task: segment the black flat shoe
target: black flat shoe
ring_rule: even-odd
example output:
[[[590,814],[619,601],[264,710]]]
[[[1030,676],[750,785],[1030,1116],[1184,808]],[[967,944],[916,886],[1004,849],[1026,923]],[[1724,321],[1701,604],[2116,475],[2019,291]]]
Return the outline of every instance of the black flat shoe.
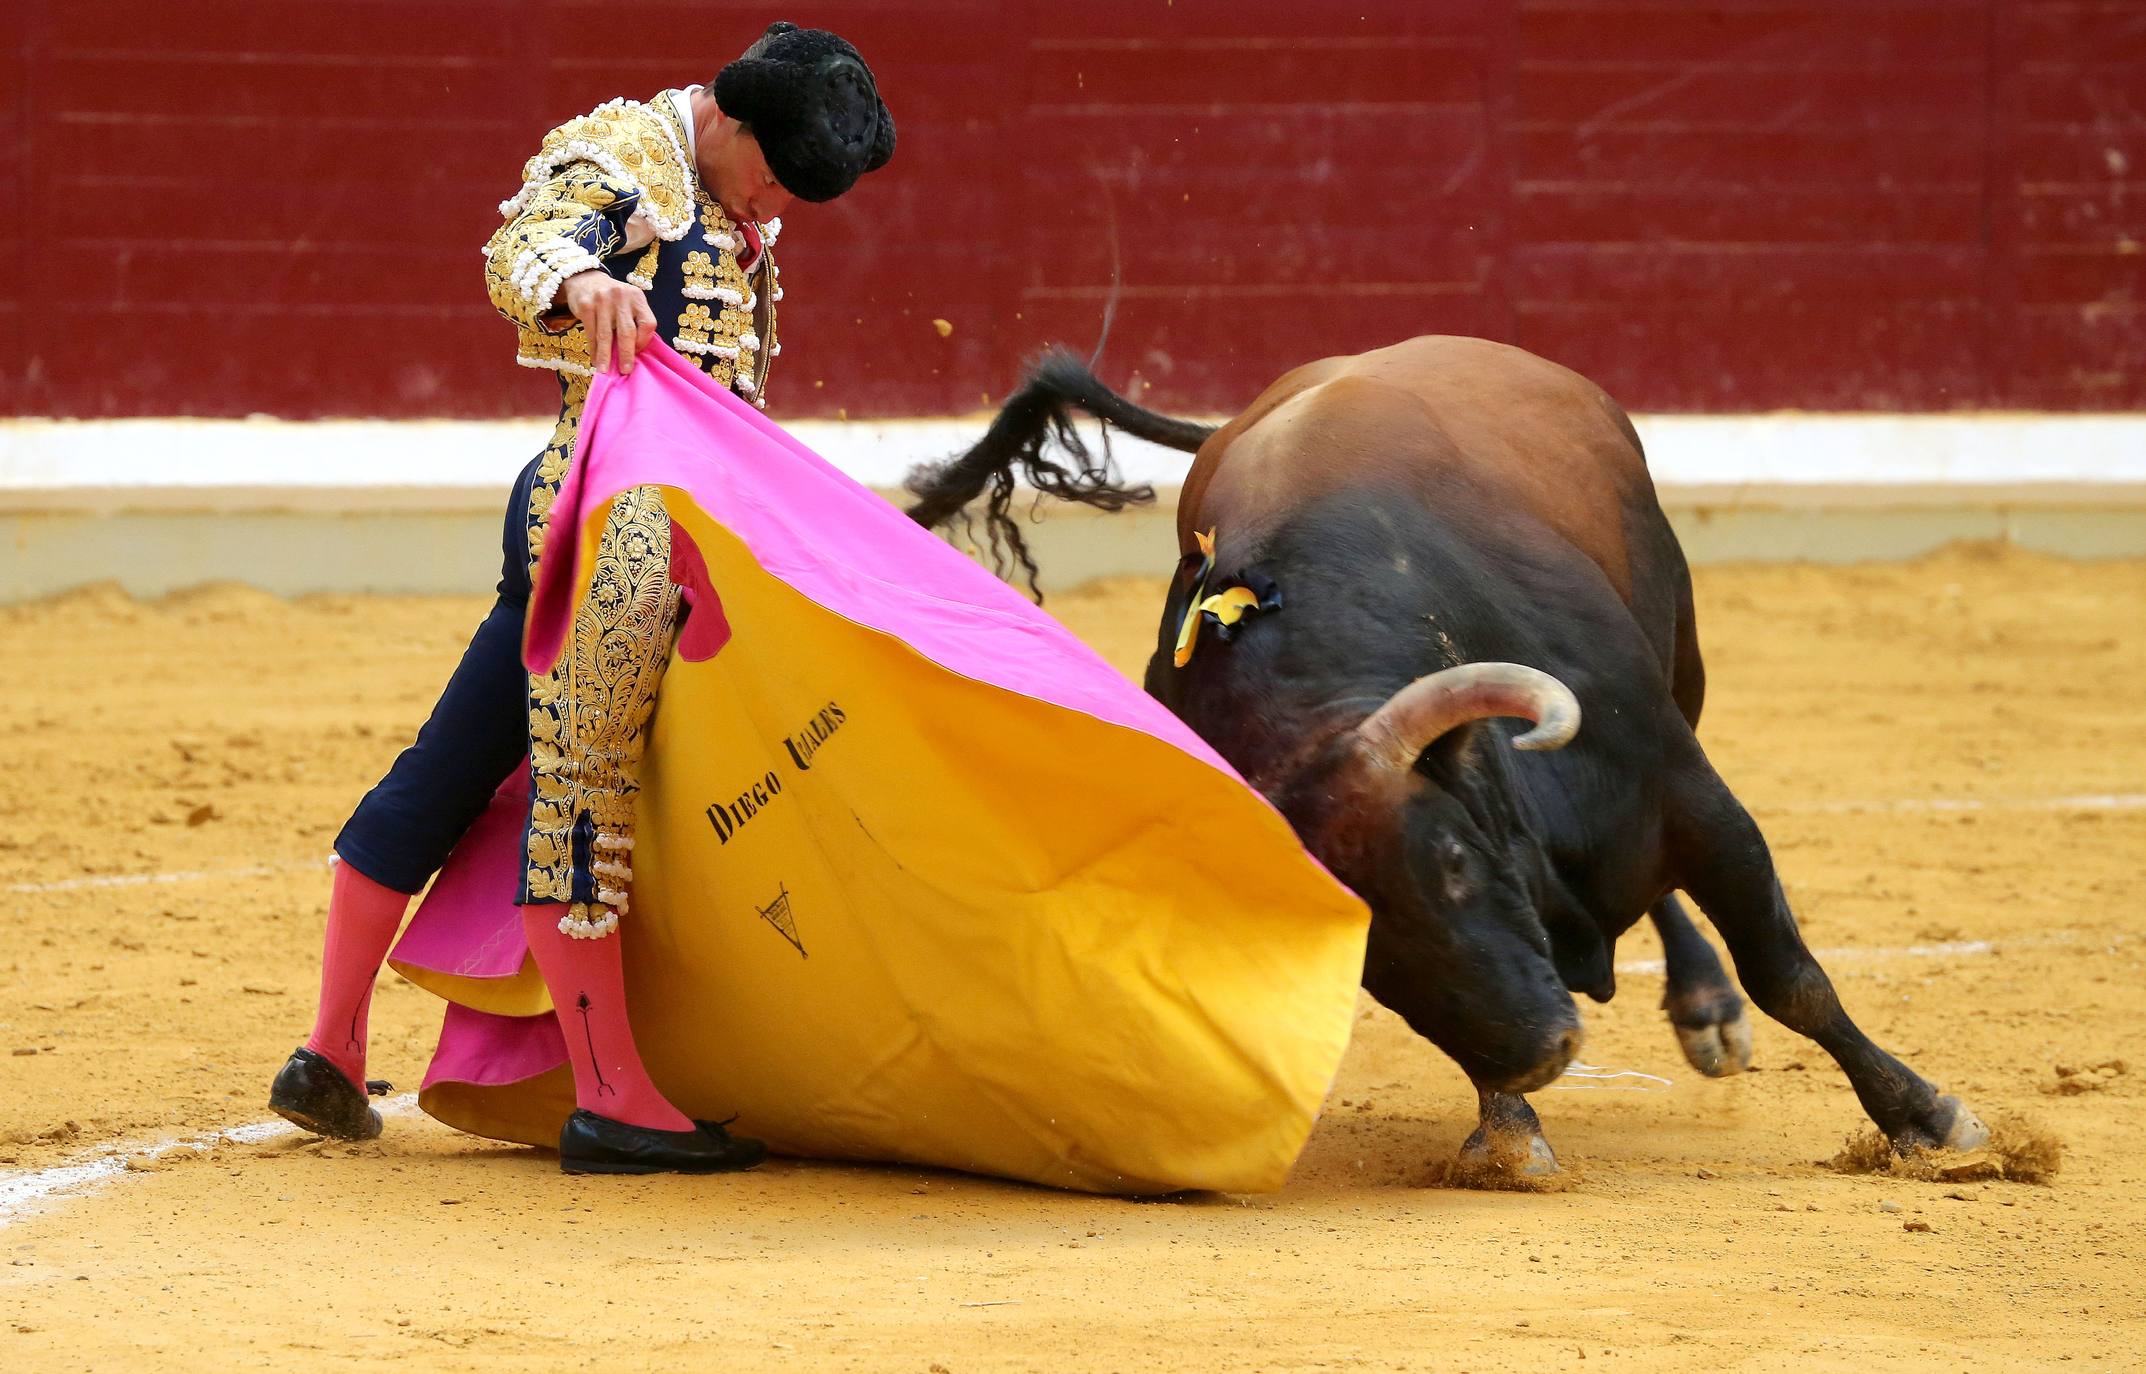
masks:
[[[670,1131],[630,1125],[578,1108],[562,1127],[559,1146],[561,1169],[568,1174],[642,1174],[673,1172],[697,1174],[746,1170],[759,1165],[766,1156],[766,1147],[757,1140],[730,1136],[720,1123],[697,1122],[694,1131]]]
[[[296,1049],[274,1079],[268,1104],[271,1110],[305,1130],[325,1137],[359,1141],[377,1138],[383,1131],[382,1117],[366,1103],[367,1094],[384,1095],[391,1088],[385,1081],[369,1080],[362,1094],[332,1062],[308,1048]]]

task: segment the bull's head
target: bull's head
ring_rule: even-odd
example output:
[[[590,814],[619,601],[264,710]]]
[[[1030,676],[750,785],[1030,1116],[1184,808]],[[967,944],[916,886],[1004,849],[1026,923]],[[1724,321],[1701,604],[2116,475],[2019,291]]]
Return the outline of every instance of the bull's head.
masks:
[[[1543,915],[1544,861],[1517,814],[1504,768],[1489,756],[1488,719],[1522,717],[1534,726],[1511,741],[1520,750],[1559,749],[1578,732],[1581,712],[1573,692],[1544,672],[1511,663],[1464,664],[1420,678],[1328,744],[1287,790],[1284,806],[1313,850],[1370,905],[1374,913],[1364,978],[1366,989],[1456,1060],[1480,1087],[1511,1092],[1531,1091],[1561,1074],[1580,1044],[1579,1018],[1554,962]]]

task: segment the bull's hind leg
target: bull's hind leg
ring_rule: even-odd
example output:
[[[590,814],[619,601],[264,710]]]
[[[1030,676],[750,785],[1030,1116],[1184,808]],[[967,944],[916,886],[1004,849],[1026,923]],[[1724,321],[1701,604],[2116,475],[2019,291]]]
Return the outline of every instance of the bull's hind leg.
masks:
[[[1723,1077],[1740,1073],[1750,1066],[1752,1034],[1744,1003],[1714,951],[1673,894],[1662,897],[1650,911],[1664,950],[1665,984],[1662,1006],[1676,1033],[1687,1061],[1708,1077]]]
[[[1558,1162],[1542,1131],[1538,1116],[1522,1096],[1479,1089],[1479,1125],[1463,1144],[1446,1181],[1452,1186],[1485,1189],[1538,1188],[1560,1172]]]
[[[1943,1095],[1903,1063],[1874,1044],[1847,1016],[1829,979],[1806,946],[1781,889],[1769,851],[1757,826],[1702,757],[1687,765],[1672,788],[1667,824],[1675,882],[1705,910],[1727,943],[1741,984],[1763,1011],[1825,1048],[1844,1069],[1867,1113],[1900,1151],[1933,1146],[1973,1150],[1987,1141],[1988,1128],[1954,1097]]]

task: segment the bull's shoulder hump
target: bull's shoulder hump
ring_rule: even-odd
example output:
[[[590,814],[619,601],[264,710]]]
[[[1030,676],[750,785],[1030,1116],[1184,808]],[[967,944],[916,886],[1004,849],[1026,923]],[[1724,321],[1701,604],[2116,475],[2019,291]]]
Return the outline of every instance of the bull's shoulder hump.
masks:
[[[1435,335],[1415,338],[1355,357],[1349,370],[1363,375],[1380,377],[1411,389],[1446,388],[1458,383],[1470,390],[1486,389],[1493,392],[1568,392],[1576,396],[1599,396],[1600,388],[1582,374],[1520,347],[1474,337]]]
[[[1242,417],[1202,450],[1197,486],[1200,495],[1211,493],[1241,519],[1255,509],[1297,504],[1330,490],[1348,486],[1415,485],[1426,473],[1452,469],[1459,451],[1424,396],[1379,377],[1342,372],[1299,388],[1258,415]]]
[[[1343,374],[1357,359],[1352,356],[1336,356],[1315,360],[1292,369],[1275,380],[1218,434],[1217,439],[1232,436],[1256,425],[1266,416],[1308,390],[1315,388],[1334,377]]]
[[[1496,396],[1567,399],[1594,409],[1609,400],[1599,387],[1577,372],[1518,347],[1472,336],[1423,335],[1359,354],[1324,358],[1302,365],[1278,378],[1217,436],[1224,448],[1228,439],[1262,424],[1266,417],[1284,409],[1297,410],[1331,396],[1364,396],[1353,387],[1337,385],[1345,381],[1379,383],[1420,398],[1434,417],[1449,398],[1465,395],[1477,404]]]
[[[1189,498],[1202,494],[1227,463],[1242,467],[1296,445],[1308,414],[1328,410],[1326,391],[1336,383],[1355,378],[1354,366],[1360,358],[1346,356],[1320,359],[1285,373],[1205,442],[1187,476],[1183,493]],[[1344,395],[1354,387],[1343,387]]]
[[[1433,407],[1421,393],[1384,376],[1346,370],[1301,390],[1271,412],[1256,430],[1265,441],[1371,442],[1381,447],[1417,447],[1444,439]]]

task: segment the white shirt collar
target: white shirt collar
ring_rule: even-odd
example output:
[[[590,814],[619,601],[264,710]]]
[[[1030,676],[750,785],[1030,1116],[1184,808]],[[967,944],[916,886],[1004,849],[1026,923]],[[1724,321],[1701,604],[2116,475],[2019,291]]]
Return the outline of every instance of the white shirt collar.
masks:
[[[699,86],[672,90],[671,97],[676,112],[684,129],[685,136],[684,145],[689,162],[697,166],[696,133],[690,97],[693,91],[700,90]]]

